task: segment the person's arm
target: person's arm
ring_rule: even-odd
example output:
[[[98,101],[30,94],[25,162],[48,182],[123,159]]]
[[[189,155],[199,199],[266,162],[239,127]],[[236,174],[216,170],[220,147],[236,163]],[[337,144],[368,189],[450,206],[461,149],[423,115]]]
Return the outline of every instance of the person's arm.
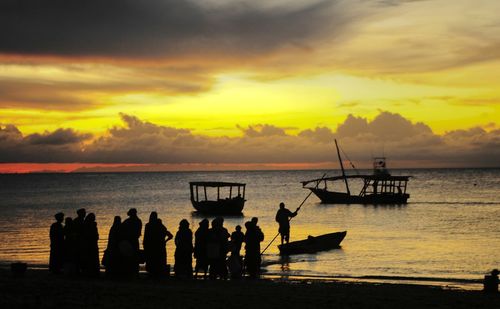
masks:
[[[171,233],[167,230],[166,233],[166,237],[167,237],[165,241],[166,242],[167,242],[173,238],[173,234]]]

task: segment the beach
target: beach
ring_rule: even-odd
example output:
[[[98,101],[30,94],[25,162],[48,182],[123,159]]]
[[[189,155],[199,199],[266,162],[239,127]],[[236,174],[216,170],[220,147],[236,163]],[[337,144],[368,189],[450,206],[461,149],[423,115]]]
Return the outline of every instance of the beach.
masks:
[[[421,285],[403,284],[385,284],[342,282],[330,282],[315,280],[289,280],[285,281],[264,279],[256,280],[243,279],[222,281],[206,280],[178,280],[174,278],[152,279],[142,274],[139,278],[123,280],[112,280],[102,276],[96,279],[80,278],[71,278],[60,275],[52,275],[48,271],[30,269],[22,276],[14,276],[8,269],[0,269],[0,307],[5,308],[201,308],[276,308],[280,307],[297,308],[498,308],[500,301],[500,294],[491,295],[478,291],[470,291]]]

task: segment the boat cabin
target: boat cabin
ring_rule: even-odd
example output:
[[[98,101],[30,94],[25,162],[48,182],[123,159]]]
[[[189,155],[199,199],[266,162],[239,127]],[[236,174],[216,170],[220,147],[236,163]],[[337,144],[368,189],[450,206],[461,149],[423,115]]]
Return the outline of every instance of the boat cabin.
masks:
[[[243,209],[245,201],[245,192],[246,184],[242,183],[220,182],[190,182],[190,199],[193,206],[198,212],[206,214],[240,214]]]

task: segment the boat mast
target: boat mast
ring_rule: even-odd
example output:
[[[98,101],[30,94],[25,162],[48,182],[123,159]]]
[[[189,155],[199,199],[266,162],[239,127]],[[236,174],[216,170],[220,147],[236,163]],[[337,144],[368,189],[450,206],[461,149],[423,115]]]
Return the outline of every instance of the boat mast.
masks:
[[[342,161],[340,154],[339,149],[336,138],[335,141],[334,139],[335,143],[338,157],[341,169],[344,180],[346,186],[347,194],[350,195],[350,192],[347,179],[346,176]]]

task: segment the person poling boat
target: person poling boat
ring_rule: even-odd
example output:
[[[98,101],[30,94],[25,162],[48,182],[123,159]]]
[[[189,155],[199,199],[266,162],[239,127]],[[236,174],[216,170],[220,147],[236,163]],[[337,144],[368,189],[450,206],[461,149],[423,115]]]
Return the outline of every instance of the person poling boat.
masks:
[[[281,236],[281,243],[283,246],[284,242],[289,243],[290,233],[290,220],[297,215],[298,209],[294,212],[291,212],[289,209],[285,208],[285,205],[282,201],[279,206],[280,207],[276,214],[275,219],[275,221],[279,223],[279,233]]]
[[[297,214],[299,210],[300,210],[304,203],[305,203],[312,193],[312,191],[311,191],[302,202],[297,209],[296,208],[295,214]],[[262,255],[269,247],[280,234],[281,233],[277,233],[276,235],[264,249],[260,254]],[[288,222],[289,221],[295,216],[288,218]],[[324,178],[326,175],[326,173],[325,173],[322,178]]]

